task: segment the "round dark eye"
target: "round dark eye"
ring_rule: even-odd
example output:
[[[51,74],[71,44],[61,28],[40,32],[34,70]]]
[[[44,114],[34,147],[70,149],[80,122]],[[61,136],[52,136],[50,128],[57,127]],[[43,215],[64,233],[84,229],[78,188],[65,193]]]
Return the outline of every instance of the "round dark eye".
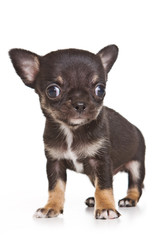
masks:
[[[101,97],[99,98],[103,98],[105,94],[105,87],[102,85],[97,85],[95,89],[95,92],[96,96]]]
[[[53,85],[49,86],[46,90],[46,92],[49,98],[55,98],[59,96],[60,94],[60,88],[59,87],[55,85]]]

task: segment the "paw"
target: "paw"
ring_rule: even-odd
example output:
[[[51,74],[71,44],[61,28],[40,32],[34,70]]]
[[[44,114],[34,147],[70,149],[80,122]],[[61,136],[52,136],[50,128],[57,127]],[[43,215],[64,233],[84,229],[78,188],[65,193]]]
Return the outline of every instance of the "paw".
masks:
[[[89,197],[91,198],[87,198],[85,202],[85,204],[89,207],[94,207],[95,203],[94,197]]]
[[[124,198],[120,200],[119,199],[118,206],[121,207],[132,207],[136,206],[137,201],[136,203],[136,201],[129,198]]]
[[[114,219],[119,218],[121,214],[116,210],[108,209],[103,209],[101,210],[97,209],[95,213],[95,218],[98,219]]]
[[[39,218],[52,218],[58,216],[58,215],[63,213],[63,210],[57,211],[51,208],[47,209],[49,208],[41,208],[37,209],[37,210],[34,215],[34,217]]]

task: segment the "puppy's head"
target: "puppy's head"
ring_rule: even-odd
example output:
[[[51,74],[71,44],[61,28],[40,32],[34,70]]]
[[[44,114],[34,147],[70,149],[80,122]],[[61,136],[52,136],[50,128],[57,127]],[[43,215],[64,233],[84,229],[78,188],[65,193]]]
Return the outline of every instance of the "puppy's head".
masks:
[[[73,49],[61,50],[49,53],[43,57],[28,51],[20,49],[12,49],[9,53],[11,60],[16,71],[26,85],[34,89],[39,96],[42,110],[48,119],[65,123],[70,126],[80,126],[96,119],[101,110],[105,94],[105,90],[107,75],[115,61],[118,54],[118,49],[115,45],[111,45],[104,48],[96,55],[86,51]]]

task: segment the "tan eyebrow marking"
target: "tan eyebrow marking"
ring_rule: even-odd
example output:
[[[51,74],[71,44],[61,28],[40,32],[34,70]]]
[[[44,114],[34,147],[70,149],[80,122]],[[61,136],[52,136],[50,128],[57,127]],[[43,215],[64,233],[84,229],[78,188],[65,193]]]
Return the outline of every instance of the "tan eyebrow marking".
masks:
[[[58,83],[60,83],[62,86],[63,82],[64,82],[62,77],[60,76],[59,75],[56,79]]]
[[[98,79],[98,75],[94,75],[91,82],[92,84],[96,84],[97,83],[99,78]]]

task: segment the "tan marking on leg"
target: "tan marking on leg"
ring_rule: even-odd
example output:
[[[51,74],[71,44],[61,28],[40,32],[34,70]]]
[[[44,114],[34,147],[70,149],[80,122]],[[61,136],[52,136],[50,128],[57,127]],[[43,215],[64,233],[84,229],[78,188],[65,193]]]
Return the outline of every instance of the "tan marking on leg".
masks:
[[[63,213],[64,198],[65,188],[65,182],[61,180],[58,180],[53,190],[49,191],[49,195],[48,202],[45,206],[44,208],[39,208],[34,215],[34,217],[39,218],[49,218],[58,216],[61,213]]]
[[[127,196],[126,198],[129,198],[136,201],[137,202],[138,202],[140,195],[139,190],[138,192],[138,188],[135,187],[133,188],[128,189]]]
[[[45,209],[54,209],[54,211],[58,213],[59,212],[62,210],[63,210],[64,203],[65,197],[64,199],[65,187],[65,182],[61,181],[63,180],[58,180],[54,189],[54,190],[49,191],[49,195],[48,202],[45,206]]]
[[[111,209],[115,210],[115,205],[114,201],[113,192],[112,188],[106,189],[101,190],[98,185],[98,182],[96,178],[95,184],[96,188],[95,195],[95,208],[98,209],[102,210],[103,209]]]
[[[96,189],[95,195],[96,205],[96,209],[101,209],[99,210],[106,209],[115,209],[115,207],[113,193],[112,189],[106,189],[104,190]]]

